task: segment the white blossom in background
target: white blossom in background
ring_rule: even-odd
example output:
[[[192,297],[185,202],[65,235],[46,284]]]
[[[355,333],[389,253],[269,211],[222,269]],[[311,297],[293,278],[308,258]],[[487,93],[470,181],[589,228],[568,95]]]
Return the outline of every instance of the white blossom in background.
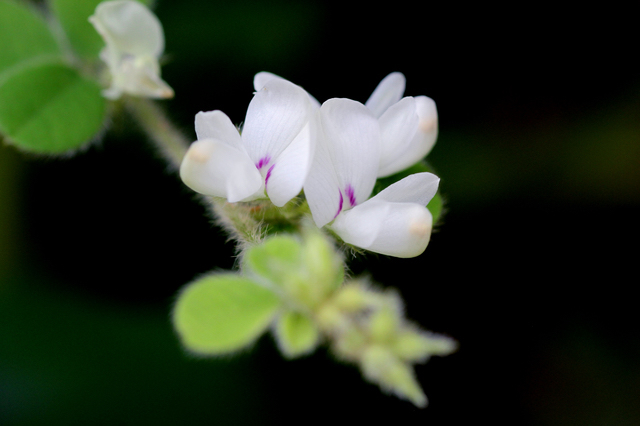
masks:
[[[381,130],[381,151],[378,177],[385,177],[401,171],[411,166],[423,158],[430,152],[436,141],[438,132],[438,117],[435,102],[427,96],[407,97],[402,98],[405,88],[406,80],[403,74],[395,72],[385,77],[379,84],[365,104],[379,121]]]
[[[347,243],[375,252],[397,257],[413,257],[422,253],[429,243],[432,227],[432,216],[426,206],[436,193],[440,178],[430,173],[419,173],[411,175],[391,185],[370,199],[378,175],[381,157],[388,150],[383,148],[384,133],[381,129],[381,122],[370,108],[350,99],[330,99],[323,104],[319,111],[317,145],[312,167],[304,186],[304,191],[315,222],[319,228],[327,225]],[[401,128],[406,119],[401,113],[389,117],[385,125],[390,127]],[[415,157],[407,160],[414,164],[422,157]],[[404,157],[403,153],[390,152],[396,157]]]
[[[226,198],[231,203],[268,197],[276,206],[281,207],[300,192],[311,165],[315,143],[315,116],[309,96],[303,89],[281,78],[270,78],[262,82],[249,105],[241,134],[226,114],[218,110],[198,113],[195,120],[197,139],[189,148],[181,164],[180,175],[184,183],[197,192],[207,195]]]
[[[89,20],[105,41],[106,46],[101,52],[101,58],[108,66],[111,76],[111,86],[102,93],[107,99],[117,99],[124,93],[142,97],[157,98],[168,98],[173,97],[174,93],[171,87],[160,78],[160,67],[158,61],[164,50],[164,36],[161,24],[157,18],[148,8],[136,1],[110,1],[100,3]]]

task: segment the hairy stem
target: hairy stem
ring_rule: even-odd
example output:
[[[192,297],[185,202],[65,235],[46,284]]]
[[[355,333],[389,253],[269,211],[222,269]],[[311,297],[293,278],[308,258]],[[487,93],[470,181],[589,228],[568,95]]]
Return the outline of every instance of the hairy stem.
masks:
[[[124,100],[126,109],[134,116],[145,132],[155,144],[172,169],[177,171],[188,148],[191,141],[185,137],[183,133],[174,126],[165,113],[154,101],[148,99],[133,97],[126,97]]]

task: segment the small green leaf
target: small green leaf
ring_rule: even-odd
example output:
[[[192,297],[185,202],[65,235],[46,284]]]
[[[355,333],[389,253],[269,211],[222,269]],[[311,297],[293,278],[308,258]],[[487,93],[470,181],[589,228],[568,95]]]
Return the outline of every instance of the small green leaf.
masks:
[[[81,147],[99,132],[105,119],[106,103],[101,94],[101,89],[98,84],[83,77],[75,70],[57,61],[41,63],[22,69],[0,82],[0,132],[4,133],[13,144],[28,151],[53,154],[61,153]]]
[[[5,0],[0,0],[0,81],[4,71],[28,61],[43,57],[59,57],[61,53],[56,41],[44,20],[28,7]]]
[[[185,347],[193,352],[205,355],[213,355],[227,353],[241,349],[259,337],[271,323],[280,305],[279,299],[270,291],[239,275],[230,273],[209,275],[190,284],[182,291],[174,308],[173,317],[174,325]]]
[[[284,355],[290,358],[297,357],[312,352],[318,344],[319,338],[319,331],[315,324],[306,316],[296,312],[285,312],[278,320],[276,325],[275,334],[280,348]]]
[[[77,54],[81,57],[86,59],[97,58],[101,49],[106,45],[95,29],[88,21],[89,16],[94,14],[96,7],[104,0],[50,0],[50,6],[54,14],[58,19],[67,36],[69,43]],[[147,5],[150,1],[139,1]]]
[[[334,248],[323,235],[318,232],[309,232],[305,235],[302,254],[305,263],[310,275],[321,279],[320,285],[326,289],[326,294],[329,295],[339,287],[344,281],[344,268],[342,259],[337,254]]]
[[[296,308],[313,308],[324,301],[342,282],[344,275],[342,259],[336,254],[333,248],[327,240],[319,234],[309,232],[304,235],[301,244],[295,237],[288,235],[279,235],[268,239],[261,244],[248,249],[244,258],[249,272],[253,272],[283,295],[289,304]]]
[[[245,260],[247,264],[254,272],[278,285],[282,283],[284,276],[299,268],[301,262],[300,255],[302,248],[301,244],[293,237],[288,235],[282,235],[270,238],[263,243],[248,250],[245,256]]]

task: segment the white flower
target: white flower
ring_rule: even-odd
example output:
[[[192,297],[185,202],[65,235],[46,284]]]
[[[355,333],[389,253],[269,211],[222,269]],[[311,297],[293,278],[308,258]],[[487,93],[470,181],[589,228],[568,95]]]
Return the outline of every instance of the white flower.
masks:
[[[377,177],[386,177],[406,169],[424,158],[432,149],[436,141],[438,133],[438,116],[435,102],[427,96],[407,97],[402,97],[405,89],[406,79],[402,73],[395,72],[386,76],[378,85],[365,104],[379,121],[381,136],[381,151],[379,169],[377,173]],[[275,78],[282,79],[278,76],[264,71],[255,75],[254,84],[257,90],[268,81]],[[320,103],[310,95],[313,106],[320,108]]]
[[[405,76],[397,71],[385,77],[379,84],[365,104],[379,120],[382,136],[380,161],[378,177],[385,177],[406,169],[419,161],[429,153],[435,143],[438,132],[438,118],[435,103],[431,98],[424,96],[402,98],[405,88]]]
[[[423,253],[429,241],[432,227],[432,217],[426,206],[436,193],[440,179],[430,173],[420,173],[409,176],[391,185],[373,197],[369,198],[375,184],[381,162],[383,134],[379,120],[370,109],[359,103],[348,99],[330,99],[323,104],[319,112],[318,139],[312,167],[304,187],[304,191],[315,222],[318,227],[329,225],[345,242],[368,250],[397,257],[413,257]]]
[[[101,53],[102,60],[106,62],[111,74],[111,87],[103,92],[104,97],[111,99],[117,99],[124,93],[138,96],[154,98],[173,98],[174,92],[160,77],[160,67],[158,61],[164,49],[164,37],[162,27],[156,16],[143,5],[136,1],[109,1],[100,3],[89,20],[105,41],[106,46]]]
[[[271,78],[264,82],[260,81],[260,86],[249,105],[241,135],[228,117],[220,111],[199,112],[194,120],[198,140],[191,145],[181,164],[180,175],[184,183],[197,192],[207,195],[226,198],[229,202],[248,201],[268,196],[275,205],[280,207],[300,193],[311,164],[314,149],[315,121],[309,96],[303,89],[281,78]]]

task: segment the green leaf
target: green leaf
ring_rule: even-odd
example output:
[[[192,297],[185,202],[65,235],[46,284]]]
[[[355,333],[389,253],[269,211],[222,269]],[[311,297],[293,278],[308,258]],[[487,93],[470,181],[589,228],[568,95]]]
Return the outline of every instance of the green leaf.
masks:
[[[245,260],[247,264],[254,272],[278,285],[282,282],[284,277],[288,275],[295,270],[299,269],[301,263],[300,256],[302,248],[301,244],[293,237],[288,235],[279,235],[268,239],[263,243],[248,250],[245,256]]]
[[[24,62],[43,57],[59,57],[61,53],[56,41],[44,20],[28,7],[5,0],[0,0],[0,81],[4,72]]]
[[[281,293],[291,305],[297,308],[313,308],[324,301],[342,283],[344,276],[344,270],[342,260],[336,253],[328,241],[318,233],[309,232],[304,235],[301,244],[295,237],[288,235],[279,235],[268,239],[261,244],[248,249],[244,258],[248,271],[253,273]]]
[[[89,16],[93,15],[96,6],[104,0],[50,0],[50,7],[54,14],[58,19],[67,36],[68,41],[76,53],[81,57],[86,59],[97,58],[101,49],[106,45],[95,29],[88,21]],[[139,1],[147,6],[151,1]]]
[[[433,169],[423,160],[402,171],[390,176],[378,179],[371,195],[372,197],[394,183],[395,183],[412,174],[426,172],[434,173]],[[443,211],[443,200],[439,190],[427,206],[433,217],[433,223],[436,224],[440,218]]]
[[[97,83],[84,78],[75,70],[57,61],[38,63],[14,73],[0,82],[0,131],[6,135],[11,143],[23,149],[33,152],[55,154],[64,152],[81,147],[99,132],[105,117],[106,103],[101,94],[101,89]]]
[[[174,325],[185,347],[198,354],[211,355],[227,353],[241,349],[259,337],[271,323],[280,305],[279,299],[271,292],[248,279],[236,274],[212,274],[188,285],[180,295],[174,309],[173,316]]]
[[[319,331],[315,324],[308,317],[296,312],[285,312],[278,320],[276,325],[275,334],[280,348],[284,355],[291,358],[303,355],[312,352],[318,344],[319,338]]]

